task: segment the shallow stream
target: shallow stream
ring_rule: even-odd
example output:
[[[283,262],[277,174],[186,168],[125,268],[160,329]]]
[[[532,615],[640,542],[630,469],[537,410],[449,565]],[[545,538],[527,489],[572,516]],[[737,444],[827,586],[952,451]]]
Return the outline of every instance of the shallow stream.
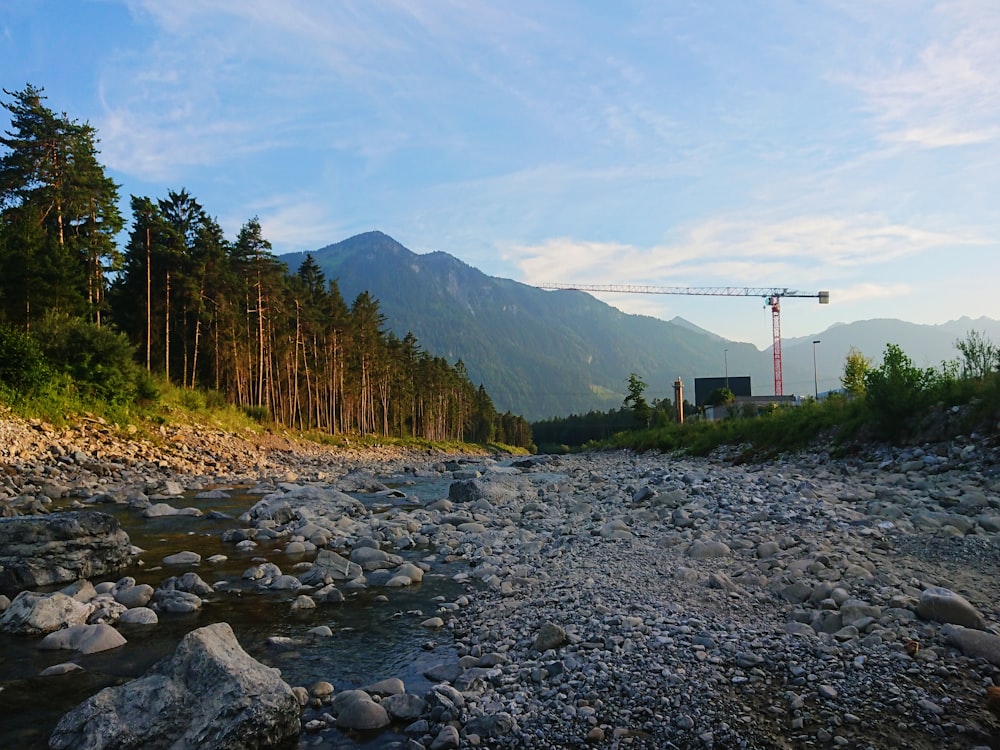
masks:
[[[300,612],[290,611],[295,592],[266,593],[256,590],[241,575],[261,557],[278,565],[284,573],[293,573],[294,564],[303,560],[263,545],[246,553],[220,541],[220,532],[244,525],[235,519],[261,498],[236,487],[219,499],[198,499],[192,494],[170,503],[178,507],[198,507],[203,517],[179,516],[145,519],[139,511],[122,506],[96,506],[117,517],[135,545],[145,550],[141,564],[103,580],[116,580],[127,574],[155,588],[163,579],[192,570],[217,589],[198,612],[184,615],[161,614],[157,626],[119,628],[129,642],[120,648],[87,656],[68,651],[38,651],[39,639],[0,634],[0,748],[45,748],[49,735],[61,715],[102,688],[125,682],[143,674],[159,659],[172,653],[183,635],[198,627],[221,621],[229,622],[244,649],[262,663],[279,668],[286,683],[307,687],[320,679],[332,682],[337,691],[360,687],[391,676],[402,679],[408,692],[422,694],[432,686],[421,673],[435,664],[456,659],[449,631],[428,631],[419,623],[436,612],[440,598],[451,602],[466,591],[450,579],[459,568],[435,562],[422,583],[403,589],[374,589],[348,595],[345,602]],[[300,748],[386,748],[402,741],[398,726],[373,736],[346,736],[334,728],[300,738]],[[448,482],[429,481],[405,487],[407,498],[428,500],[446,496]],[[202,555],[200,566],[159,566],[165,556],[186,549]],[[72,660],[84,670],[58,676],[38,677],[46,667]],[[276,649],[266,643],[271,635],[297,639],[293,649]],[[322,624],[331,627],[334,637],[311,638],[306,631]],[[414,562],[429,554],[428,550],[416,550],[402,555]],[[229,558],[216,565],[205,561],[218,553]],[[360,493],[356,496],[371,507],[372,498]],[[377,594],[387,595],[389,602],[375,601]],[[231,518],[208,517],[213,510]]]

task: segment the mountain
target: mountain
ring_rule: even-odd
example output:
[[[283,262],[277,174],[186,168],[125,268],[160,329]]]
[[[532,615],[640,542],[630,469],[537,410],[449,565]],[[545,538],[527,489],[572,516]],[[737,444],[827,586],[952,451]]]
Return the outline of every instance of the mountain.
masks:
[[[648,384],[647,398],[672,397],[672,383],[680,375],[693,395],[694,374],[723,375],[723,349],[727,347],[731,373],[742,374],[752,365],[757,382],[770,383],[766,359],[751,344],[729,343],[710,333],[650,317],[626,314],[580,291],[546,291],[511,280],[491,277],[443,252],[417,255],[383,233],[370,231],[310,253],[329,279],[336,280],[348,305],[364,290],[378,299],[389,329],[401,337],[411,331],[425,350],[453,361],[462,359],[474,383],[483,383],[500,411],[508,410],[535,419],[621,406],[630,372],[638,373]],[[281,256],[294,272],[305,258],[305,252]]]
[[[695,377],[751,375],[754,394],[773,394],[773,356],[770,350],[761,351],[751,344],[729,341],[679,317],[669,322],[646,316],[626,314],[583,292],[569,290],[547,291],[511,280],[488,276],[445,252],[416,254],[381,232],[367,232],[310,253],[329,279],[336,280],[348,305],[364,290],[378,299],[387,327],[400,337],[411,331],[425,350],[453,362],[462,359],[474,384],[484,384],[498,410],[518,413],[532,420],[621,406],[630,373],[635,372],[648,384],[647,399],[672,398],[674,381],[679,377],[685,382],[685,395],[693,401]],[[897,343],[921,366],[957,356],[952,343],[967,333],[965,321],[931,328],[897,321],[868,321],[831,327],[817,336],[783,340],[784,393],[812,394],[814,387],[814,348],[819,391],[837,388],[846,353],[853,344],[878,364],[887,342]],[[305,252],[280,256],[294,272],[305,258]],[[978,321],[968,321],[968,326],[983,330]],[[1000,329],[987,335],[1000,340]]]

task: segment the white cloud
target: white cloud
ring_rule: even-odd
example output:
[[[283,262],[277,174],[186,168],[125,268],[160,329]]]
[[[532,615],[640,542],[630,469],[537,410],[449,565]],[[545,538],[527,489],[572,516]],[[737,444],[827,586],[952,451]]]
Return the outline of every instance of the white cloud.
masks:
[[[510,246],[504,253],[504,258],[515,265],[528,283],[637,283],[696,286],[783,286],[810,283],[828,285],[830,280],[850,275],[856,268],[898,261],[933,249],[982,243],[980,239],[970,233],[937,231],[892,222],[881,216],[864,214],[851,216],[805,216],[769,222],[756,222],[744,219],[713,219],[691,226],[676,242],[646,248],[620,243],[585,242],[566,238],[554,239],[538,245]]]
[[[860,76],[853,82],[867,98],[868,106],[875,116],[882,138],[888,141],[914,144],[928,148],[959,146],[995,141],[1000,137],[1000,129],[996,125],[1000,112],[1000,78],[995,74],[1000,65],[1000,6],[992,0],[964,0],[939,3],[928,19],[929,31],[933,38],[916,53],[885,66],[881,73],[871,76]]]

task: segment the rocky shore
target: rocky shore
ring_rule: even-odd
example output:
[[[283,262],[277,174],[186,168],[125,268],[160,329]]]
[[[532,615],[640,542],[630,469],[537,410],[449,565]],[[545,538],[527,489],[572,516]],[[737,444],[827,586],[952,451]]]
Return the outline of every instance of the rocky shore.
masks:
[[[158,443],[130,440],[95,422],[64,432],[9,420],[0,423],[1,502],[7,515],[42,512],[59,501],[90,510],[111,503],[183,515],[183,497],[222,486],[249,486],[261,499],[219,537],[231,549],[259,550],[260,558],[243,576],[253,591],[286,594],[288,607],[321,612],[367,590],[387,599],[444,570],[465,592],[418,618],[401,617],[398,624],[453,643],[452,656],[424,671],[433,688],[413,693],[396,675],[374,675],[370,684],[346,689],[335,674],[316,675],[310,684],[283,687],[278,674],[248,657],[226,628],[192,630],[191,643],[153,673],[97,696],[63,718],[52,747],[111,747],[127,707],[157,691],[183,695],[196,687],[166,680],[193,673],[184,659],[218,662],[218,674],[256,670],[271,700],[247,700],[254,687],[234,676],[227,691],[240,707],[201,711],[198,732],[170,740],[180,747],[297,746],[301,747],[498,748],[597,747],[620,748],[1000,748],[1000,451],[993,440],[974,435],[947,443],[900,449],[878,448],[863,456],[834,460],[821,451],[754,465],[736,465],[724,451],[706,460],[621,452],[506,460],[383,450],[346,454],[277,435],[260,440],[191,428],[165,430]],[[65,626],[51,629],[73,649],[108,634],[71,627],[121,629],[122,618],[165,618],[206,604],[219,585],[203,581],[200,558],[171,560],[170,575],[156,588],[108,576],[64,590]],[[388,475],[441,480],[441,497],[416,499],[377,480]],[[23,607],[48,595],[28,590],[13,597],[0,623],[24,623]],[[289,716],[289,695],[298,702],[298,721]],[[329,637],[321,623],[307,637]],[[378,508],[357,498],[381,497]],[[293,646],[275,637],[273,649]],[[141,703],[146,716],[161,709]]]

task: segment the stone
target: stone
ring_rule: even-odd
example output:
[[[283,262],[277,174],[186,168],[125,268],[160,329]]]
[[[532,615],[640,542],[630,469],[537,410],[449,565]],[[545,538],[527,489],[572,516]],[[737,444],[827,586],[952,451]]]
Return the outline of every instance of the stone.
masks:
[[[517,498],[517,489],[513,486],[501,481],[495,481],[478,478],[472,478],[455,481],[449,486],[448,499],[456,503],[474,503],[480,500],[484,500],[495,506],[506,505]]]
[[[43,638],[37,647],[42,650],[55,650],[60,649],[77,651],[84,655],[108,650],[125,645],[127,641],[115,628],[106,624],[100,624],[88,625],[84,624],[71,626],[51,633]]]
[[[454,683],[463,672],[463,667],[456,662],[451,662],[434,665],[423,672],[424,677],[433,682],[449,682]]]
[[[209,594],[214,592],[213,587],[202,579],[195,572],[188,572],[180,576],[172,576],[163,580],[157,588],[157,592],[170,591],[180,591],[201,596]]]
[[[544,652],[558,647],[566,642],[566,631],[560,626],[551,622],[547,622],[541,626],[532,644],[532,648],[537,651]]]
[[[124,625],[154,625],[158,624],[158,617],[155,611],[145,606],[130,609],[123,613],[119,619],[119,624]]]
[[[705,559],[727,557],[731,556],[732,552],[729,546],[723,542],[716,540],[697,540],[687,549],[686,554],[690,557],[697,559]]]
[[[170,566],[193,565],[200,563],[201,559],[201,555],[197,553],[189,551],[182,551],[163,558],[162,563]]]
[[[449,724],[443,726],[431,743],[430,750],[453,750],[460,746],[460,736],[457,728]]]
[[[332,550],[322,549],[317,555],[310,569],[301,574],[299,578],[302,583],[308,585],[323,585],[333,582],[353,581],[361,577],[363,573],[361,566],[344,558]]]
[[[129,537],[113,516],[95,510],[50,513],[44,516],[22,516],[0,519],[0,592],[11,596],[23,590],[111,574],[127,566],[135,557]]]
[[[405,690],[404,682],[398,678],[388,678],[360,688],[370,695],[376,695],[382,697],[404,694]]]
[[[516,729],[517,723],[513,716],[506,712],[497,712],[499,713],[477,716],[468,721],[465,726],[465,732],[477,734],[482,737],[502,737]]]
[[[336,724],[338,728],[364,731],[384,728],[390,724],[391,720],[386,709],[376,702],[366,693],[360,690],[353,690],[340,693],[334,700],[334,709],[337,713]]]
[[[172,656],[155,665],[146,675],[120,686],[106,688],[61,717],[48,743],[53,750],[112,747],[122,750],[167,746],[176,750],[234,750],[278,745],[297,736],[300,731],[300,706],[290,686],[282,681],[278,670],[264,666],[248,655],[241,647],[228,623],[217,623],[187,633]]]
[[[415,721],[426,711],[426,702],[422,697],[412,694],[402,693],[388,696],[382,699],[381,704],[393,720],[405,722]]]
[[[982,614],[965,598],[949,589],[941,587],[931,587],[924,590],[921,594],[917,609],[918,615],[924,619],[937,621],[943,624],[953,624],[981,630],[985,627],[985,621]]]
[[[139,584],[115,589],[113,593],[115,600],[129,608],[144,607],[150,600],[154,593],[153,587],[147,584]]]
[[[45,677],[57,676],[84,670],[81,666],[73,662],[66,662],[54,665],[42,670],[38,676]]]
[[[62,593],[44,594],[28,591],[18,594],[0,618],[0,630],[10,633],[26,635],[38,635],[52,632],[74,625],[84,624],[95,609],[94,604],[81,602]]]
[[[1000,636],[984,631],[953,624],[943,626],[942,631],[949,643],[953,644],[964,654],[972,658],[983,658],[995,665],[1000,666]]]
[[[362,570],[366,571],[370,571],[395,568],[403,563],[403,558],[376,548],[368,547],[357,547],[350,553],[350,561],[361,566]]]
[[[200,517],[203,513],[197,508],[192,507],[184,508],[177,508],[166,503],[157,503],[149,506],[142,512],[142,516],[146,518],[152,518],[176,516],[183,516]]]
[[[202,601],[200,597],[192,593],[174,590],[168,591],[158,590],[154,595],[151,607],[157,612],[168,613],[188,613],[201,609]]]

